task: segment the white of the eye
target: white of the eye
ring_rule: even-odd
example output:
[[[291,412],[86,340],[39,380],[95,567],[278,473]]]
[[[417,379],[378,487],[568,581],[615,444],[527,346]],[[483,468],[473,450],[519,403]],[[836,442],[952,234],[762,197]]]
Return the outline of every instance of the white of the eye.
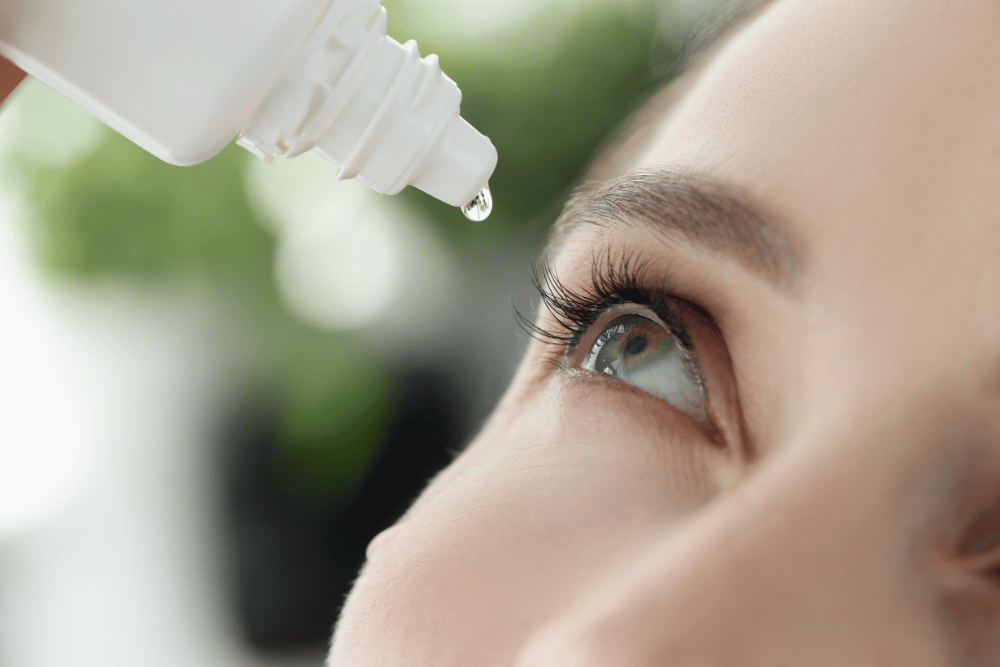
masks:
[[[614,365],[614,377],[643,390],[669,403],[678,409],[691,415],[699,421],[704,420],[706,416],[703,391],[700,385],[687,369],[683,356],[683,350],[676,341],[670,352],[641,365],[634,358],[629,364],[619,357]],[[594,344],[581,366],[587,370],[596,370],[596,362],[601,352],[608,342]],[[629,329],[625,328],[619,333],[624,333]]]
[[[622,380],[666,401],[677,408],[701,420],[705,418],[705,413],[702,390],[699,384],[694,380],[677,353],[672,353],[642,366],[626,371],[619,376]]]

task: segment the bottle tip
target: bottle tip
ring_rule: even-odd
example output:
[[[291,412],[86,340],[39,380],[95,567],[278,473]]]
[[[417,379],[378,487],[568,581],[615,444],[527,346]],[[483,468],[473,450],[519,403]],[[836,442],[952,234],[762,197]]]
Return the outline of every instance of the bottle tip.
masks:
[[[490,140],[479,132],[458,115],[455,115],[431,151],[424,157],[415,177],[410,180],[410,184],[444,202],[456,207],[467,207],[472,201],[479,199],[481,190],[487,183],[497,164],[497,152]]]
[[[467,219],[478,222],[486,219],[491,213],[493,204],[491,192],[487,184],[471,202],[461,207],[463,213]]]

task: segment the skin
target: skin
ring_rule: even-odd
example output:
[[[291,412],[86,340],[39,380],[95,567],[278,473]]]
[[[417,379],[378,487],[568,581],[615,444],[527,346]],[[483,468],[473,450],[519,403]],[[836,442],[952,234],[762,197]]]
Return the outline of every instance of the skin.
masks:
[[[1000,6],[989,0],[779,0],[725,46],[647,144],[635,168],[666,167],[723,181],[761,205],[802,255],[791,280],[777,282],[726,252],[713,252],[640,223],[579,226],[565,237],[551,261],[564,284],[585,289],[595,256],[640,250],[650,259],[649,280],[668,283],[699,352],[719,446],[699,423],[662,401],[613,377],[578,369],[579,355],[560,362],[562,351],[540,340],[532,344],[509,390],[479,436],[430,486],[401,521],[372,542],[366,567],[345,607],[329,658],[335,667],[386,665],[457,667],[783,666],[996,665],[1000,655],[1000,578],[987,574],[1000,563],[1000,545],[988,525],[1000,515],[1000,57]],[[540,326],[555,326],[543,311]]]
[[[5,59],[0,56],[0,105],[26,76],[24,72]]]

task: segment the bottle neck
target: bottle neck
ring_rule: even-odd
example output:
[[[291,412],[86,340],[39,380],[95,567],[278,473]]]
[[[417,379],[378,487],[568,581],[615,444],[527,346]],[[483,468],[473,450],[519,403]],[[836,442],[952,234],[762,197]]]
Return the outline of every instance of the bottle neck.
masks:
[[[461,94],[455,83],[442,72],[436,55],[421,59],[415,41],[402,45],[386,35],[387,14],[376,0],[335,0],[285,76],[280,80],[241,135],[239,143],[269,162],[275,154],[291,158],[311,148],[341,168],[338,179],[356,178],[380,193],[396,194],[410,183],[455,206],[467,204],[484,188],[496,164],[496,152],[490,141],[458,116]]]

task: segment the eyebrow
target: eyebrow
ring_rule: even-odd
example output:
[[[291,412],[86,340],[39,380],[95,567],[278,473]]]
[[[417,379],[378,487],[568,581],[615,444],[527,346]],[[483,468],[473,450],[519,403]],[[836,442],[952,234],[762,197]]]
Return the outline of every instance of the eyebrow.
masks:
[[[679,240],[708,252],[724,254],[768,280],[783,291],[790,291],[804,264],[804,251],[777,216],[736,187],[713,178],[664,167],[646,167],[599,185],[582,186],[573,194],[554,226],[546,252],[554,254],[574,231],[589,225],[604,227],[642,225],[663,234],[669,242]]]

